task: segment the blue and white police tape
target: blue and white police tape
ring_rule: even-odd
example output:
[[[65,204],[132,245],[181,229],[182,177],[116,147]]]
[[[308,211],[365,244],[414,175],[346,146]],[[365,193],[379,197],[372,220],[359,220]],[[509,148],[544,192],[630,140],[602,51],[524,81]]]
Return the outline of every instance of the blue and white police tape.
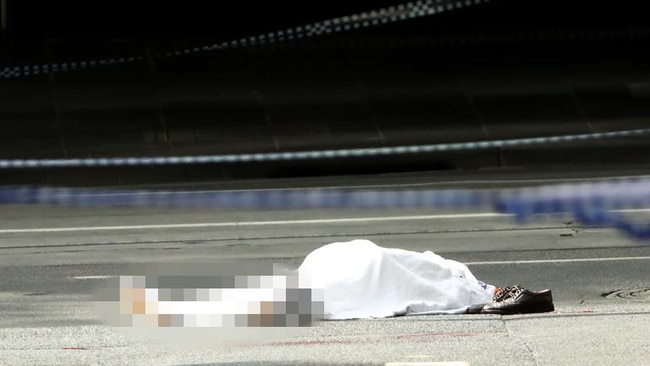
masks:
[[[615,138],[650,136],[650,128],[642,129],[579,134],[499,140],[493,140],[403,146],[345,149],[319,150],[310,151],[234,154],[191,156],[100,158],[55,159],[0,159],[0,169],[47,168],[104,167],[115,166],[152,166],[186,164],[213,164],[259,162],[267,162],[343,158],[353,158],[379,156],[465,151],[498,148],[505,148],[562,143],[581,142]]]
[[[590,226],[607,226],[616,228],[635,238],[650,239],[650,226],[645,223],[635,223],[624,217],[621,211],[650,207],[650,178],[637,178],[573,184],[552,185],[517,189],[493,190],[477,190],[463,189],[441,190],[296,189],[185,192],[163,191],[90,189],[85,188],[15,187],[0,188],[0,204],[44,204],[74,206],[203,207],[260,209],[351,208],[422,208],[433,207],[465,209],[469,208],[488,207],[496,211],[511,214],[519,221],[528,220],[537,215],[571,215],[582,224]]]
[[[0,204],[48,204],[74,206],[109,206],[172,207],[210,207],[233,208],[276,209],[330,208],[420,207],[444,206],[449,207],[473,207],[489,203],[490,195],[480,191],[458,190],[425,191],[411,190],[396,190],[309,189],[305,190],[290,189],[227,191],[150,191],[138,190],[132,191],[101,189],[76,188],[22,187],[0,187]]]
[[[615,228],[634,238],[641,239],[650,239],[650,224],[642,222],[634,222],[624,216],[624,211],[643,209],[650,206],[650,179],[646,178],[614,180],[590,183],[554,185],[514,190],[507,190],[500,193],[498,198],[493,200],[493,208],[497,211],[512,214],[520,222],[531,219],[536,215],[545,215],[558,214],[571,215],[577,222],[589,226],[605,226]]]
[[[355,14],[263,34],[237,39],[230,41],[154,54],[124,57],[118,57],[95,60],[86,60],[33,65],[11,66],[0,68],[0,79],[35,76],[45,74],[81,70],[98,67],[127,64],[159,58],[190,55],[202,52],[223,50],[233,48],[270,44],[298,39],[320,36],[328,34],[387,24],[425,16],[482,3],[488,2],[490,0],[420,0],[395,5]]]

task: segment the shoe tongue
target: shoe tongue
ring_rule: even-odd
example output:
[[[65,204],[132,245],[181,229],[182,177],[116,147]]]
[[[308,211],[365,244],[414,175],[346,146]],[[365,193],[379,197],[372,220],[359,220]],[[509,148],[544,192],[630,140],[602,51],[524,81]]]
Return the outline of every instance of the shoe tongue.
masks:
[[[513,287],[509,292],[507,297],[510,298],[514,298],[518,296],[523,290],[523,287],[517,286],[513,286]]]
[[[506,300],[507,299],[516,297],[523,289],[523,288],[517,285],[512,285],[514,286],[509,286],[504,288],[500,288],[498,289],[499,291],[495,294],[494,298],[497,302]]]

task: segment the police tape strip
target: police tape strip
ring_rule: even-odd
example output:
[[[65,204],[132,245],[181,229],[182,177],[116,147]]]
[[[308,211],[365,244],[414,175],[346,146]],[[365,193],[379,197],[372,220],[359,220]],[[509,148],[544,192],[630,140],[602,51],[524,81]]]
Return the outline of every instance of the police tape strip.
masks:
[[[617,131],[583,134],[501,140],[491,140],[471,142],[448,143],[389,147],[319,150],[312,151],[234,154],[191,156],[129,157],[119,158],[89,158],[67,159],[0,159],[0,169],[49,168],[100,167],[123,166],[154,166],[184,164],[211,164],[288,161],[342,158],[352,158],[395,155],[433,153],[476,150],[496,148],[508,148],[526,146],[589,141],[616,138],[641,137],[650,135],[650,128],[642,129]]]
[[[0,68],[0,79],[25,77],[69,71],[73,71],[105,66],[127,64],[151,58],[157,58],[182,56],[205,52],[268,44],[321,36],[327,34],[353,30],[402,21],[487,2],[490,0],[418,0],[365,12],[281,30],[219,43],[182,49],[150,55],[144,55],[93,60],[87,60],[34,65],[12,66]]]
[[[413,189],[407,190],[369,189],[283,189],[228,191],[180,191],[118,190],[83,188],[23,187],[0,187],[0,204],[40,204],[74,206],[174,207],[209,208],[280,209],[339,208],[343,209],[386,208],[426,208],[430,207],[463,209],[488,207],[496,211],[513,215],[520,223],[540,215],[571,215],[580,223],[590,226],[608,226],[616,228],[636,239],[650,239],[650,224],[630,221],[620,211],[650,207],[650,178],[642,177],[634,179],[615,179],[575,184],[562,184],[514,189],[492,190],[446,189],[441,190]]]

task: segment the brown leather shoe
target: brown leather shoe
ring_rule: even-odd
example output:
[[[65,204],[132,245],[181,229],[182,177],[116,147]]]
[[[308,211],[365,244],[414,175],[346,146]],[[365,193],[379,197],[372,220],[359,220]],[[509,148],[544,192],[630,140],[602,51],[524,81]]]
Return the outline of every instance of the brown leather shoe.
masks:
[[[512,286],[498,290],[492,302],[485,303],[479,312],[482,314],[498,314],[507,315],[512,314],[535,313],[549,312],[554,311],[554,307],[553,303],[551,290],[547,289],[535,292],[526,289],[520,286]]]

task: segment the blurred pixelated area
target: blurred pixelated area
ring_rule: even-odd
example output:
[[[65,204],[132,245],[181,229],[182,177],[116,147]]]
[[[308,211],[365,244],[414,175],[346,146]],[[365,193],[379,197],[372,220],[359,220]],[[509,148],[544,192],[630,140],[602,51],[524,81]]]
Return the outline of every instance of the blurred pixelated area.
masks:
[[[285,269],[262,272],[261,268],[270,266],[243,264],[222,264],[161,264],[141,266],[127,274],[112,277],[99,292],[96,300],[104,303],[102,316],[108,324],[121,327],[152,328],[209,328],[308,327],[314,325],[323,316],[323,300],[322,291],[310,288],[307,279],[301,280],[297,274]]]

